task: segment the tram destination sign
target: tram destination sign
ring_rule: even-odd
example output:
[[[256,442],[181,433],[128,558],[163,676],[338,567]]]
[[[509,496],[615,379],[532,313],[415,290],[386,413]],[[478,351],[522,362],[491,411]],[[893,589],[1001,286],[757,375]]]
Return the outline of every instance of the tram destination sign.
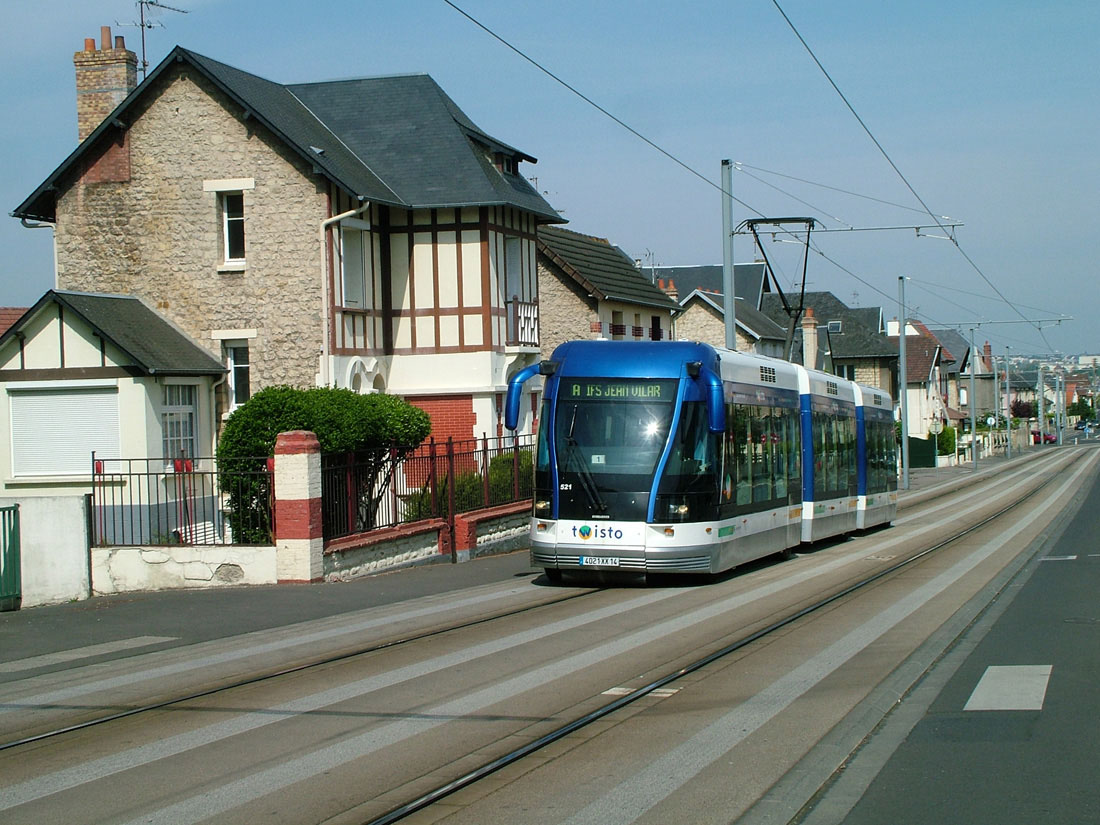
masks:
[[[667,401],[674,400],[676,393],[676,380],[632,379],[593,379],[571,379],[559,394],[559,398],[566,400],[606,400]]]

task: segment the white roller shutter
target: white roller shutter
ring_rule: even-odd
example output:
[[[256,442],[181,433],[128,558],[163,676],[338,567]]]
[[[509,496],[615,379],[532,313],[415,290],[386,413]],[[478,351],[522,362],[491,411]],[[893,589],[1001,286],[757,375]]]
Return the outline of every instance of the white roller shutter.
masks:
[[[23,390],[9,389],[13,476],[75,475],[90,475],[92,450],[102,457],[118,458],[120,454],[118,392],[116,387],[50,390],[46,389]]]

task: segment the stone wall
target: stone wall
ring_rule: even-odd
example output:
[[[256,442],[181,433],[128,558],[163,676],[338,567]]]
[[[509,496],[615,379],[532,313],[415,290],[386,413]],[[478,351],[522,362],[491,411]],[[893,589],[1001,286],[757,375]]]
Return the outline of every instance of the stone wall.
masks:
[[[314,385],[321,351],[322,263],[319,227],[327,213],[325,184],[311,170],[193,71],[183,66],[165,75],[141,112],[134,112],[123,142],[115,135],[113,152],[129,151],[129,181],[103,182],[93,167],[81,171],[87,176],[68,183],[58,197],[56,239],[58,284],[59,288],[139,295],[221,359],[220,342],[211,339],[212,330],[255,329],[258,334],[249,342],[253,387],[283,383],[303,387]],[[244,188],[246,266],[225,268],[218,195],[203,182],[248,179],[253,188]]]
[[[547,358],[559,344],[575,339],[592,339],[591,323],[598,320],[595,299],[582,295],[576,284],[540,253],[538,257],[539,319],[540,352],[543,358]]]

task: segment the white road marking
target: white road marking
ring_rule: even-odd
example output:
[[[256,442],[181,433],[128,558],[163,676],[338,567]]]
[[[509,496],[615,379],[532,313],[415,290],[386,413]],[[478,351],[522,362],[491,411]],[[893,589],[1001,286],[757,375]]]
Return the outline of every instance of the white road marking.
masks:
[[[1068,556],[1050,556],[1042,557],[1039,561],[1069,561],[1078,559],[1076,555],[1070,555]]]
[[[165,642],[176,641],[178,637],[141,636],[104,643],[5,662],[0,662],[0,673],[17,672],[131,649],[159,644]]]
[[[1049,679],[1052,671],[1052,665],[1033,665],[1029,666],[991,666],[987,668],[964,707],[964,711],[1025,711],[1042,709]]]

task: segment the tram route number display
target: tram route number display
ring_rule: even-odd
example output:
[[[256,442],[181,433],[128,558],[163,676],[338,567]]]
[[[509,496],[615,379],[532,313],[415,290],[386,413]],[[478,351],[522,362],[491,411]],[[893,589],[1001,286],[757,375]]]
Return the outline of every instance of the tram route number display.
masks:
[[[668,400],[675,397],[675,382],[663,380],[614,381],[610,380],[576,380],[571,382],[558,397],[567,400],[583,400],[610,399],[650,401]]]

